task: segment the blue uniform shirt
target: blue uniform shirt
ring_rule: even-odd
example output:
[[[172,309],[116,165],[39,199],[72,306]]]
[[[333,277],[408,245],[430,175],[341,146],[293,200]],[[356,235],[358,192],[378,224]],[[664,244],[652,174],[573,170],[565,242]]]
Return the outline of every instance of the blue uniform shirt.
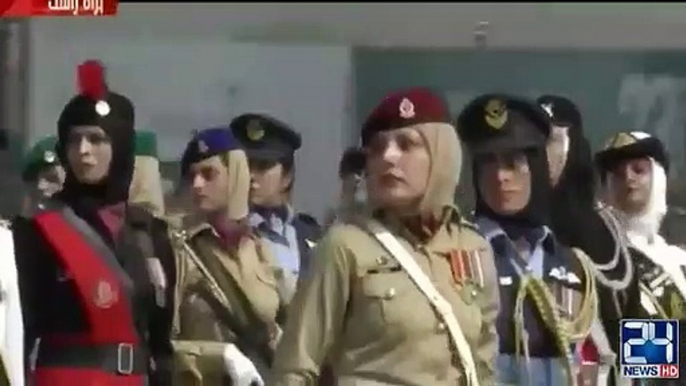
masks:
[[[292,210],[289,208],[284,219],[277,211],[269,212],[261,212],[254,211],[250,213],[249,218],[250,225],[257,230],[258,234],[266,240],[270,246],[278,265],[286,271],[298,276],[301,268],[301,262],[300,251],[297,232],[293,224],[294,215]]]
[[[557,265],[558,249],[554,236],[548,227],[532,228],[525,236],[530,247],[529,251],[524,251],[528,256],[522,257],[513,242],[497,222],[485,217],[478,217],[476,221],[483,235],[489,242],[493,249],[499,281],[501,307],[497,322],[500,353],[497,358],[496,369],[498,382],[508,384],[543,386],[556,386],[566,382],[562,365],[565,358],[560,358],[552,334],[543,324],[534,305],[529,301],[524,307],[524,323],[528,338],[528,345],[531,351],[531,358],[527,362],[522,355],[522,361],[518,364],[514,354],[514,308],[521,275],[526,274],[539,278],[547,278],[552,263],[553,267]]]

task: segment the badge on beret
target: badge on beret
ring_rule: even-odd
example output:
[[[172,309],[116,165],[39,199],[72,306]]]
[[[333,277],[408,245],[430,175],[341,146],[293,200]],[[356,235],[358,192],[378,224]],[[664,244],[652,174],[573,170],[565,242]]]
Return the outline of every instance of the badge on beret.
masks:
[[[197,148],[198,146],[198,152],[202,154],[206,153],[209,149],[207,145],[204,140],[198,140]]]
[[[100,280],[97,284],[93,300],[96,306],[100,308],[105,309],[109,308],[113,305],[118,301],[118,294],[112,284],[105,280]]]
[[[96,112],[102,117],[107,116],[111,111],[110,105],[105,101],[101,100],[96,103],[95,108]]]
[[[604,147],[606,149],[615,149],[630,145],[635,143],[638,141],[634,137],[627,133],[622,132],[614,136],[607,141]]]
[[[399,113],[401,118],[408,119],[414,118],[416,114],[415,113],[415,107],[413,103],[407,98],[403,98],[399,106]]]
[[[265,133],[264,129],[257,118],[252,120],[247,123],[246,133],[247,137],[252,141],[259,141],[264,137]]]
[[[542,109],[548,114],[550,118],[553,118],[553,107],[552,103],[544,103],[546,104],[541,104]]]
[[[503,127],[507,121],[508,117],[507,109],[505,104],[502,100],[495,99],[488,102],[485,107],[485,120],[488,125],[495,129],[499,129]]]
[[[48,150],[44,152],[43,157],[44,162],[48,163],[52,163],[55,162],[56,158],[55,152]]]

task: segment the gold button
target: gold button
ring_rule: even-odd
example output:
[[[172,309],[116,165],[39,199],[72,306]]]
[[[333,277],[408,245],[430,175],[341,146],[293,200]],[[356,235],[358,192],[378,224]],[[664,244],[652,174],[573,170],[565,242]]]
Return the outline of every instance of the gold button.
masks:
[[[396,293],[396,292],[395,288],[390,288],[386,291],[385,298],[387,299],[391,299],[395,297]]]
[[[440,332],[445,332],[447,327],[445,323],[441,322],[440,322],[437,327],[437,330]]]
[[[475,297],[478,295],[478,291],[476,289],[472,289],[471,294],[474,298]]]
[[[379,265],[385,265],[388,261],[387,257],[385,256],[381,256],[376,259],[376,263]]]

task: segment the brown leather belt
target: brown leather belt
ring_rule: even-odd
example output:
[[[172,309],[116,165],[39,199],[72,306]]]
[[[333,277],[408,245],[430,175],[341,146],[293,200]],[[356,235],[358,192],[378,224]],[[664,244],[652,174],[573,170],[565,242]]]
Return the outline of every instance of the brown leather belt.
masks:
[[[148,372],[149,355],[147,351],[130,344],[123,343],[119,344],[97,345],[61,345],[57,346],[40,344],[36,367],[78,367],[97,368],[110,373],[121,375],[142,375]]]

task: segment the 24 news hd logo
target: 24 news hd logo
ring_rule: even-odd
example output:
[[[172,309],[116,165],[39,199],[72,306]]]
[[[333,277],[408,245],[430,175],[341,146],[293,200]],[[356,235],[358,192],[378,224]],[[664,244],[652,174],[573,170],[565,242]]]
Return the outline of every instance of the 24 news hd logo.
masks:
[[[626,378],[647,379],[679,379],[679,320],[673,320],[629,319],[620,321],[620,355],[621,375]]]

